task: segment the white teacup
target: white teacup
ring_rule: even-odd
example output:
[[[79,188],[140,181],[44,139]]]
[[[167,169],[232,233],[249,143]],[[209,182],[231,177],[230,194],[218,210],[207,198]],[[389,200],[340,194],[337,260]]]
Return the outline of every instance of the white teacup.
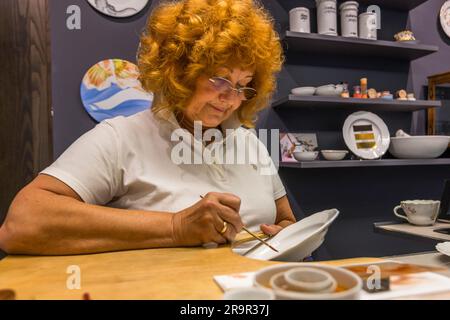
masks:
[[[396,216],[406,220],[410,223],[416,225],[424,226],[429,225],[433,225],[437,218],[439,211],[440,205],[440,201],[434,200],[407,200],[405,201],[401,201],[401,204],[395,207],[393,211]],[[397,212],[399,208],[402,208],[406,215],[402,215]]]

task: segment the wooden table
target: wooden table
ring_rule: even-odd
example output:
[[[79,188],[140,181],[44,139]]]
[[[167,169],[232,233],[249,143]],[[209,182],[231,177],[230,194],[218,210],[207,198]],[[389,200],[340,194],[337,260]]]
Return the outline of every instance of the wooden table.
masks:
[[[222,299],[223,293],[213,280],[213,276],[243,272],[254,271],[279,262],[254,260],[234,254],[229,247],[220,247],[215,249],[189,248],[152,249],[88,255],[44,257],[26,256],[9,256],[0,262],[0,289],[14,289],[17,299],[82,299],[83,294],[87,292],[92,299],[201,299]],[[68,290],[66,283],[69,276],[67,272],[68,267],[73,265],[79,266],[81,271],[81,290]],[[338,266],[346,264],[379,262],[383,260],[375,258],[360,258],[325,262],[322,263]]]

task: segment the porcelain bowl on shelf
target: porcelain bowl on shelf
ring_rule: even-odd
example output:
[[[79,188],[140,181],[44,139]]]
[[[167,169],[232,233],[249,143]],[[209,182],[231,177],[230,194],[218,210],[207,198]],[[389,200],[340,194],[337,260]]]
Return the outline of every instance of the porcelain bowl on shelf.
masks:
[[[315,94],[321,96],[340,96],[340,95],[343,91],[343,85],[337,84],[339,85],[330,84],[328,85],[321,86],[316,89]]]
[[[293,89],[292,88],[291,92],[293,95],[302,96],[311,96],[315,94],[316,88],[314,87],[298,87]]]
[[[319,152],[317,151],[302,151],[298,152],[294,152],[293,154],[294,158],[298,161],[312,161],[316,159],[317,159]]]
[[[348,151],[346,150],[322,150],[321,153],[323,157],[327,160],[332,161],[336,161],[343,160],[348,153]]]
[[[450,140],[450,136],[412,136],[406,137],[392,137],[389,149],[389,151],[394,157],[402,159],[430,159],[439,157],[445,152],[448,147]]]

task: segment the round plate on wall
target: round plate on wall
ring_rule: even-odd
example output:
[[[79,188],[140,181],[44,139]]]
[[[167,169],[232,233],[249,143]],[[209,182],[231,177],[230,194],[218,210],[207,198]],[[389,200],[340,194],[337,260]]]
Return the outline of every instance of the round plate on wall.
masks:
[[[80,93],[84,108],[92,118],[99,122],[105,119],[112,118],[118,116],[129,116],[141,111],[145,110],[151,107],[153,99],[153,94],[146,92],[138,79],[139,74],[138,67],[134,64],[125,60],[117,59],[108,59],[100,62],[91,67],[87,72],[84,77],[81,84]]]
[[[380,158],[385,154],[389,147],[390,141],[390,136],[388,128],[382,119],[373,113],[364,111],[360,111],[349,115],[345,121],[343,128],[343,134],[344,140],[347,146],[354,154],[362,159],[371,160]]]
[[[444,31],[450,39],[450,0],[447,0],[443,5],[441,8],[440,13],[440,22],[442,27]]]
[[[113,17],[120,18],[124,18],[132,16],[137,14],[143,10],[147,4],[148,4],[149,0],[87,0],[90,5],[100,12],[106,15]]]

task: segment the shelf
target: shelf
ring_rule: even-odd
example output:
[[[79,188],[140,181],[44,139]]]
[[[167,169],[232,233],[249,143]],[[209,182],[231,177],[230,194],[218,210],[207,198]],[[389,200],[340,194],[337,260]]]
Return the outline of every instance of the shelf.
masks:
[[[393,41],[377,40],[371,40],[356,38],[349,38],[338,36],[321,35],[314,33],[303,33],[286,31],[285,39],[288,45],[288,49],[299,52],[316,53],[334,55],[377,57],[406,60],[411,61],[424,56],[437,52],[439,48],[433,45],[417,44],[401,43]]]
[[[450,158],[440,158],[436,159],[392,159],[370,160],[351,160],[331,161],[323,160],[307,161],[291,163],[289,162],[281,162],[279,166],[282,168],[328,168],[351,167],[366,167],[389,166],[414,166],[437,165],[450,165]]]
[[[404,112],[409,112],[432,108],[441,107],[441,101],[423,100],[407,101],[376,99],[343,98],[339,97],[317,96],[304,96],[288,95],[290,96],[273,101],[271,106],[274,108],[305,108],[342,109],[354,111],[381,111]]]
[[[412,10],[421,4],[427,1],[428,0],[358,0],[359,3],[365,5],[376,5],[380,6],[381,10],[386,9],[392,9],[406,11]]]

